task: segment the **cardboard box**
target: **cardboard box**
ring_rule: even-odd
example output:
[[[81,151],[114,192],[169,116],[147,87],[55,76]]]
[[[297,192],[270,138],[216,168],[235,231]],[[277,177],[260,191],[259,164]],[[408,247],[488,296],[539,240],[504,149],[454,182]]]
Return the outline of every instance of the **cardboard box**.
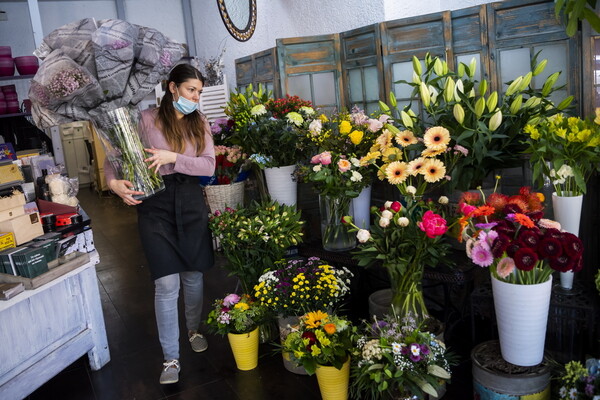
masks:
[[[14,190],[10,196],[0,197],[0,211],[12,209],[16,207],[25,205],[25,198],[24,194],[17,190]]]
[[[25,179],[23,174],[21,170],[17,165],[12,163],[7,163],[9,164],[0,165],[0,185],[11,183],[22,183]]]
[[[37,237],[44,234],[44,233],[40,218],[38,213],[33,213],[31,214],[26,214],[13,218],[9,220],[0,222],[0,232],[12,232],[14,235],[16,245],[20,245]]]
[[[5,210],[0,210],[0,221],[5,221],[21,215],[25,214],[25,211],[24,206],[18,206],[13,208]]]
[[[11,232],[2,232],[4,233],[0,233],[0,251],[15,247],[16,245],[14,237],[14,234]]]

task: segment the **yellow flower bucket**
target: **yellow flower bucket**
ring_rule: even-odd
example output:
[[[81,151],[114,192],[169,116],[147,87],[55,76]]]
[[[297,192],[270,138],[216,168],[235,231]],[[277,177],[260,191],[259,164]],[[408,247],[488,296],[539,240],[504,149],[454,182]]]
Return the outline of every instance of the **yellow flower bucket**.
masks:
[[[237,368],[244,371],[251,370],[257,367],[258,361],[259,329],[257,328],[248,333],[238,334],[228,333],[228,338],[235,360]]]
[[[350,358],[342,366],[341,371],[332,366],[324,366],[318,365],[316,369],[317,380],[318,382],[321,394],[323,400],[348,400],[348,391],[350,367]]]

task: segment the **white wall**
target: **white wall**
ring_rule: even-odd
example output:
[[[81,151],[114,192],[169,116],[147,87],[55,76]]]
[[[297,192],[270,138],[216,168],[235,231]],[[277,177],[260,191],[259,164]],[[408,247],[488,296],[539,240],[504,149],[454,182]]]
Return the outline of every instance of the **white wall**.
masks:
[[[115,3],[111,0],[98,0],[94,1],[38,1],[43,30],[43,36],[47,35],[57,28],[69,23],[85,18],[92,17],[98,19],[108,19],[116,18],[117,14]],[[0,8],[2,7],[0,2]]]
[[[184,43],[186,42],[185,30],[183,20],[183,8],[180,0],[124,0],[125,20],[131,23],[156,29],[168,37],[176,41]]]

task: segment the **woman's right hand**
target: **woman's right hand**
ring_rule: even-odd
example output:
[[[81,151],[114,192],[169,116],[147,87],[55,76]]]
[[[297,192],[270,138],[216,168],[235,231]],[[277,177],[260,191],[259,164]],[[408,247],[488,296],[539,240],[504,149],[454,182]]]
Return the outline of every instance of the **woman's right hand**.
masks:
[[[142,201],[134,199],[132,196],[135,195],[142,195],[145,193],[141,191],[136,191],[132,189],[133,185],[130,181],[126,180],[120,180],[114,179],[110,181],[109,180],[108,185],[111,191],[116,194],[123,199],[124,203],[128,205],[139,205]]]

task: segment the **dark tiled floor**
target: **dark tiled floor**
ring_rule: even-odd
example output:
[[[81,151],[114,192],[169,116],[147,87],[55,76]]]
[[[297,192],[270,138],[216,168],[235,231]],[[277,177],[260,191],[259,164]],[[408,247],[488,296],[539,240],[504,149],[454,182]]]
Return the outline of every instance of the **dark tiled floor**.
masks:
[[[182,369],[179,383],[171,385],[159,385],[158,380],[163,356],[158,340],[153,307],[153,288],[137,234],[135,209],[125,206],[117,197],[100,197],[92,190],[83,188],[78,196],[84,209],[91,216],[96,248],[100,255],[97,273],[111,355],[111,361],[99,371],[91,371],[86,356],[80,359],[30,395],[28,399],[95,400],[221,399],[225,400],[320,399],[319,392],[315,377],[295,375],[285,370],[279,355],[274,354],[272,345],[261,344],[259,366],[253,371],[242,372],[237,370],[226,338],[208,335],[209,349],[203,353],[194,353],[183,338],[181,342],[181,359]],[[472,398],[469,353],[471,346],[468,327],[459,323],[450,342],[463,361],[454,369],[453,379],[444,398],[448,400],[464,400]],[[218,265],[205,274],[205,311],[209,308],[212,300],[234,290],[236,282]],[[181,330],[185,331],[181,316]]]

